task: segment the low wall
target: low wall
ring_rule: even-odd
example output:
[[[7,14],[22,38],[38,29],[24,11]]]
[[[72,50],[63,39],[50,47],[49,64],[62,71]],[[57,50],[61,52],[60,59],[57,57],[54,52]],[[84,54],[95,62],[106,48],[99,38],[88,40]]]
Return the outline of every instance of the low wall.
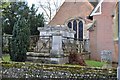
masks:
[[[63,65],[47,64],[32,63],[26,62],[27,63],[19,62],[20,63],[16,62],[2,62],[0,63],[2,66],[2,78],[5,80],[5,78],[64,78],[66,79],[73,78],[73,80],[79,79],[80,80],[116,80],[117,70],[113,68],[109,69],[95,68],[93,68],[75,65]]]

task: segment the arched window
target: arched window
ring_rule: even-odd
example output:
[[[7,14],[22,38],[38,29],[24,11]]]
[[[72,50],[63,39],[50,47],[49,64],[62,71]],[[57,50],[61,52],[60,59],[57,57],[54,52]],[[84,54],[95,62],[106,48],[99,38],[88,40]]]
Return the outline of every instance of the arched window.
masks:
[[[78,39],[76,40],[82,41],[83,39],[83,21],[79,19],[72,19],[74,20],[70,20],[67,24],[68,27],[71,28],[76,32],[74,36],[75,40]]]
[[[81,21],[79,21],[79,40],[82,41],[83,39],[83,22]]]
[[[76,31],[75,35],[74,36],[75,39],[77,39],[77,21],[75,19],[73,22],[73,30]]]
[[[70,28],[72,28],[72,23],[70,21],[68,24],[69,29]]]

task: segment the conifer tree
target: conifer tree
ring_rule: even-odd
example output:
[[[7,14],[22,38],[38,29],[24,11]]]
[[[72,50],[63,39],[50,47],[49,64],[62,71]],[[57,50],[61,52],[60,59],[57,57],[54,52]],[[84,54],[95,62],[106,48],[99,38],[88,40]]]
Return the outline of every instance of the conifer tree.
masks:
[[[29,42],[30,30],[26,20],[24,17],[20,17],[16,23],[15,24],[13,30],[13,35],[11,45],[11,52],[10,56],[12,61],[24,62],[26,59],[26,55],[29,44]]]

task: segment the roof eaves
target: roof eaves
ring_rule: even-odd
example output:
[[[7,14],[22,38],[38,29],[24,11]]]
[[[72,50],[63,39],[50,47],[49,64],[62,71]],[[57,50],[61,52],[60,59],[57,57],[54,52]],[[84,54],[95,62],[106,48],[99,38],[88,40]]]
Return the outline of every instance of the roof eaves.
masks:
[[[93,16],[94,14],[101,5],[104,0],[101,0],[93,10],[90,14],[89,16]],[[101,14],[101,13],[100,12],[100,14]]]

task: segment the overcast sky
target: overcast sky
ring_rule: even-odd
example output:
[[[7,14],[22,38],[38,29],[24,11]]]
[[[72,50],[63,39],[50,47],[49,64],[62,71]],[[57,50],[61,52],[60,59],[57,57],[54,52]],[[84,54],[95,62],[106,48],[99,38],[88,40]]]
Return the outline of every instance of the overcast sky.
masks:
[[[53,4],[53,2],[54,0],[26,0],[28,2],[28,6],[31,6],[32,4],[35,4],[36,8],[38,8],[38,12],[37,12],[37,15],[38,13],[44,13],[44,16],[46,16],[45,12],[43,10],[42,8],[40,8],[40,6],[39,6],[39,2],[41,2],[44,5],[46,1],[51,1],[51,3]],[[55,0],[56,1],[58,2],[58,6],[62,5],[65,0]],[[55,11],[52,12],[52,17],[54,17],[55,14]],[[54,6],[52,8],[54,9]],[[39,7],[39,8],[38,7]]]
[[[33,4],[37,4],[39,1],[43,2],[43,3],[47,1],[48,0],[26,0],[30,6],[33,2]],[[60,2],[64,2],[65,0],[54,0],[56,1]],[[51,1],[55,1],[53,0],[51,0]]]
[[[41,4],[46,4],[44,3],[48,0],[25,0],[27,1],[29,6],[32,6],[30,5],[35,4],[36,7],[39,7],[39,2],[38,4],[39,1],[43,3]],[[62,4],[65,0],[55,0],[56,1],[57,1]],[[53,0],[49,0],[47,1],[52,1],[50,2],[55,1]]]

